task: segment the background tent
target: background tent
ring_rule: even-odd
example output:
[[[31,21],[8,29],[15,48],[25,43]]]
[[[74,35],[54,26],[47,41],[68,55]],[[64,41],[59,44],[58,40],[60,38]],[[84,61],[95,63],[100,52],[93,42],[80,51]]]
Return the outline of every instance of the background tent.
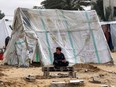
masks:
[[[12,38],[8,46],[8,48],[5,54],[5,57],[4,62],[13,65],[18,64],[19,66],[23,65],[24,66],[28,66],[29,62],[36,61],[36,62],[40,61],[44,65],[48,65],[53,63],[53,54],[55,51],[55,47],[59,46],[63,48],[63,53],[64,53],[67,60],[69,61],[70,65],[78,63],[106,63],[110,61],[111,61],[111,56],[102,30],[96,13],[95,11],[73,11],[57,10],[43,9],[31,10],[33,9],[18,8],[15,13]]]
[[[107,36],[106,39],[109,38],[109,40],[106,40],[109,42],[109,46],[111,50],[116,51],[116,21],[111,21],[109,22],[101,22],[102,27],[103,26],[107,26],[105,27],[109,26],[108,29],[103,27],[104,29],[102,30],[107,31],[108,31],[110,35],[104,35]],[[110,39],[111,39],[111,40],[110,41]]]
[[[3,18],[1,21],[0,19],[0,48],[6,47],[5,46],[5,39],[7,36],[11,36],[11,33],[12,31]]]

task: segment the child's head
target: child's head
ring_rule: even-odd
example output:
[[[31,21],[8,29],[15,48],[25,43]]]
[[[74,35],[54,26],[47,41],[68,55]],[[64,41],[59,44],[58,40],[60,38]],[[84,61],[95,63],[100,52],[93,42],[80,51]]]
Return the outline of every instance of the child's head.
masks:
[[[56,53],[59,54],[60,54],[62,50],[61,47],[57,47],[56,49]]]

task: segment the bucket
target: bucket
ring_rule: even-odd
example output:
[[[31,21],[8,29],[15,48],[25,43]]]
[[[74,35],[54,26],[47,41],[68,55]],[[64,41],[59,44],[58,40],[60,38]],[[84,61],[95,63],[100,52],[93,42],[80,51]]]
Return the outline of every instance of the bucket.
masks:
[[[0,53],[0,60],[3,60],[3,53]]]

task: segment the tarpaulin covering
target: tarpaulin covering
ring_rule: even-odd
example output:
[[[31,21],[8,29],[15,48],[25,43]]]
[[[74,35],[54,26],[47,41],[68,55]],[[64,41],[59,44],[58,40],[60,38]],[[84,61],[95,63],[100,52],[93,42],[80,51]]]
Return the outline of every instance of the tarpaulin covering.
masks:
[[[116,51],[116,22],[115,24],[111,24],[110,27],[110,31],[112,40],[113,48],[114,46],[114,51]]]
[[[54,51],[55,53],[55,48],[58,46],[62,47],[62,52],[63,52],[65,56],[67,61],[69,61],[70,65],[72,65],[78,63],[106,63],[110,61],[111,61],[111,57],[107,43],[100,25],[99,22],[97,15],[95,11],[71,11],[59,10],[41,9],[35,10],[22,8],[18,8],[16,11],[14,19],[13,30],[12,38],[5,54],[5,57],[4,62],[9,64],[16,65],[14,64],[22,65],[26,66],[29,63],[33,61],[37,62],[40,61],[43,65],[47,65],[52,64],[54,59],[53,56]]]
[[[103,22],[99,23],[103,26],[106,26],[106,28],[103,28],[103,31],[105,31],[104,34],[106,32],[108,34],[104,36],[106,36],[106,38],[108,41],[110,45],[109,46],[111,50],[116,51],[116,21],[109,21],[107,22]],[[108,30],[107,27],[107,26],[110,26]],[[111,36],[110,37],[110,35],[111,35]],[[109,39],[107,39],[107,38],[108,38]],[[110,39],[111,39],[111,40],[110,41]],[[113,45],[113,46],[112,47],[112,45]]]
[[[11,33],[12,31],[8,25],[7,26],[4,19],[3,19],[1,20],[0,21],[0,48],[6,47],[5,46],[5,40],[7,36],[11,36]]]

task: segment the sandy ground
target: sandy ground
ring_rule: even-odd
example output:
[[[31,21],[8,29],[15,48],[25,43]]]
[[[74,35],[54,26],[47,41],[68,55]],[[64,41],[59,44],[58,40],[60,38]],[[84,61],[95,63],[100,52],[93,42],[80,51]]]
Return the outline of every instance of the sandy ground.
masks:
[[[6,66],[2,65],[0,67],[0,87],[50,87],[50,83],[53,81],[68,81],[72,79],[80,79],[84,80],[84,86],[80,86],[76,85],[75,87],[102,87],[100,86],[104,84],[108,85],[112,85],[112,87],[116,87],[116,66],[114,65],[95,65],[91,64],[93,65],[84,65],[74,66],[77,67],[77,77],[79,78],[62,78],[52,77],[48,79],[43,78],[43,73],[41,69],[41,67],[37,67],[23,68],[19,68],[10,66]],[[24,78],[28,76],[29,75],[31,75],[37,77],[35,81],[33,82],[29,82],[24,79]],[[102,83],[96,84],[98,83],[93,83],[89,82],[92,81],[92,78],[93,76],[96,81],[100,81]],[[115,62],[116,62],[116,53],[112,53],[112,56]],[[56,73],[50,73],[53,77]],[[73,87],[75,86],[70,86]]]

